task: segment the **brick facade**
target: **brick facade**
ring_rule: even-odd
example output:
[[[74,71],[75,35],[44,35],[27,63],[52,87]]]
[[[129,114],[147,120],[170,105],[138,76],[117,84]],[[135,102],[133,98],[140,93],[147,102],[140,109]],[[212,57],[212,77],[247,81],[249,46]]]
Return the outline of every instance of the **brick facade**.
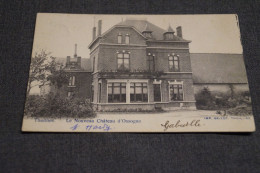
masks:
[[[75,95],[75,97],[85,99],[91,99],[91,91],[92,73],[90,72],[68,72],[70,76],[75,76],[75,84],[74,86],[70,86],[68,85],[64,87],[67,88],[62,91],[66,92],[64,94],[68,95],[68,92],[73,92],[73,95]]]
[[[91,100],[92,92],[91,84],[92,82],[92,71],[87,70],[85,69],[80,56],[77,56],[77,45],[75,45],[75,53],[73,57],[67,56],[64,70],[67,74],[69,78],[69,82],[68,84],[64,84],[60,89],[56,89],[52,87],[52,91],[57,92],[62,95],[65,96],[71,96],[82,99],[83,100],[87,99]]]
[[[184,40],[183,38],[176,36],[171,28],[166,31],[155,26],[146,21],[142,21],[146,27],[150,30],[146,32],[153,34],[147,36],[141,29],[130,24],[129,26],[126,21],[113,27],[102,35],[93,36],[94,40],[89,46],[90,50],[90,54],[93,70],[93,80],[92,85],[93,89],[93,102],[96,109],[101,111],[103,110],[112,111],[118,108],[120,109],[139,110],[139,109],[150,110],[160,107],[164,109],[195,108],[195,102],[193,90],[193,83],[189,49],[189,45],[190,41]],[[126,88],[126,93],[123,93],[123,97],[126,97],[126,101],[122,101],[119,103],[111,103],[108,98],[108,85],[110,83],[124,83]],[[130,95],[134,96],[132,92],[140,92],[140,88],[136,89],[136,91],[132,88],[134,83],[145,83],[145,88],[141,89],[143,93],[142,98],[148,96],[147,101],[143,100],[136,103],[130,100]],[[123,54],[125,53],[129,54],[129,70],[127,67],[126,71],[119,71],[118,66],[118,54]],[[154,101],[154,84],[160,84],[161,100],[159,103]],[[178,92],[178,96],[179,100],[172,100],[175,96],[170,92],[170,88],[178,84],[181,88]],[[170,69],[170,57],[178,57],[178,63],[174,62],[177,70],[172,72]],[[149,69],[149,65],[148,56],[153,56],[153,70]],[[127,35],[130,39],[130,43],[126,43],[126,39]],[[121,42],[118,44],[118,38],[119,34]],[[171,92],[176,91],[174,88]],[[119,92],[123,92],[121,88]],[[164,40],[160,38],[166,38]]]

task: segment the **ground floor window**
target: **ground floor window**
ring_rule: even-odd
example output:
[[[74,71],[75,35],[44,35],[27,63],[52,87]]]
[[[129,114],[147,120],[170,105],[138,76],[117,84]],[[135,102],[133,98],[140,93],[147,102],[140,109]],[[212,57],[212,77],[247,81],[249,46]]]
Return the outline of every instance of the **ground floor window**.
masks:
[[[67,94],[68,97],[72,97],[74,93],[71,91],[70,90]]]
[[[153,84],[154,88],[153,86],[154,90],[154,102],[161,102],[161,84]]]
[[[170,84],[170,101],[183,101],[183,85],[181,84]]]
[[[108,102],[111,103],[117,103],[124,102],[125,104],[126,100],[126,83],[108,83]]]
[[[98,97],[99,95],[98,100],[99,104],[101,101],[101,83],[99,83],[98,86],[98,92],[99,90]]]
[[[131,83],[130,86],[130,102],[148,102],[148,96],[147,87],[147,83]]]
[[[75,86],[75,76],[70,76],[69,81],[69,86]]]
[[[92,84],[91,86],[91,100],[93,103],[94,99],[94,88]]]

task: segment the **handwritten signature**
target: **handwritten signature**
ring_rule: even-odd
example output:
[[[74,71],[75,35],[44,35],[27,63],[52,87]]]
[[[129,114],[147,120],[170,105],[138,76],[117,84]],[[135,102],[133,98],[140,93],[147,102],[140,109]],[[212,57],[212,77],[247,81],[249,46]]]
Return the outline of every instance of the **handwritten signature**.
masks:
[[[89,125],[85,126],[85,127],[87,131],[96,130],[100,130],[107,131],[111,130],[111,127],[109,125],[105,124],[101,125]],[[73,126],[69,128],[74,131],[78,129],[80,126],[79,124],[76,124]]]
[[[186,122],[181,122],[181,120],[179,120],[175,123],[170,123],[168,119],[165,123],[166,124],[162,124],[160,125],[164,127],[164,131],[168,130],[170,128],[188,127],[189,126],[199,127],[201,126],[200,121],[201,120],[193,120],[189,122],[188,121]]]

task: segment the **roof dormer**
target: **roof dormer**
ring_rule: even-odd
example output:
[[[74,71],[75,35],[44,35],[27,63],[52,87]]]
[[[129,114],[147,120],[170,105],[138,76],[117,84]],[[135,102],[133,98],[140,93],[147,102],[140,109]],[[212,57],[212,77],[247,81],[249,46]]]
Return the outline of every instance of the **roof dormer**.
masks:
[[[146,23],[144,30],[143,29],[142,33],[146,38],[151,39],[152,37],[152,32]]]
[[[169,25],[167,32],[166,32],[162,35],[164,35],[164,40],[173,40],[174,38],[174,33],[175,33],[171,26]]]

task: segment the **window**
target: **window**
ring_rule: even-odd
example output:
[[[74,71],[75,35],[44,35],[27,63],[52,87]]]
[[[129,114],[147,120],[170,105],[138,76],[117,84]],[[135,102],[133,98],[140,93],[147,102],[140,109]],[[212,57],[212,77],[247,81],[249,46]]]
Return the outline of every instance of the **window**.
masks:
[[[126,83],[108,83],[108,101],[109,103],[113,103],[126,102]]]
[[[131,36],[127,35],[125,37],[125,44],[130,44],[130,37]]]
[[[147,38],[152,38],[152,33],[150,32],[143,32],[143,35]]]
[[[169,71],[172,72],[176,72],[180,71],[179,66],[179,57],[175,55],[173,56],[169,56]]]
[[[147,87],[147,83],[131,83],[130,86],[130,102],[148,102],[148,96]]]
[[[183,99],[183,85],[181,84],[170,84],[170,101],[182,101]]]
[[[130,58],[128,53],[118,53],[117,55],[118,69],[119,70],[129,70],[129,58]]]
[[[101,91],[102,87],[101,89],[101,83],[99,83],[98,86],[98,91],[99,91],[98,95],[99,95],[98,101],[100,104],[101,100],[101,95],[102,89]]]
[[[69,81],[69,86],[75,86],[75,76],[70,76]]]
[[[71,62],[70,70],[71,69],[76,69],[75,64],[76,66],[75,62]]]
[[[148,70],[150,71],[154,71],[155,69],[154,56],[153,54],[152,56],[149,52],[148,57]]]
[[[161,102],[161,84],[153,84],[154,88],[153,86],[154,90],[154,102]]]
[[[72,97],[73,96],[73,92],[69,91],[67,94],[68,97]]]
[[[93,57],[93,72],[95,72],[95,57]]]
[[[168,40],[172,40],[173,38],[173,34],[171,33],[167,33],[166,36],[167,41]]]
[[[118,43],[121,44],[122,42],[122,36],[123,35],[119,34],[117,40],[118,38]]]
[[[91,101],[94,102],[94,87],[95,86],[91,85],[91,92],[92,90],[91,95]]]

